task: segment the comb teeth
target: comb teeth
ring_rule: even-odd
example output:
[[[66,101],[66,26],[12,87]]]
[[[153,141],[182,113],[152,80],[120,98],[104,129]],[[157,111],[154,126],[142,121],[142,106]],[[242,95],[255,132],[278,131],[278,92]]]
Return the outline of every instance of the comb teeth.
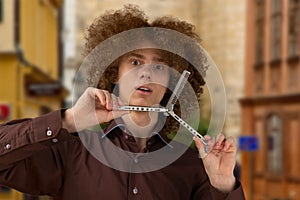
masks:
[[[120,106],[116,109],[118,110],[127,111],[133,111],[148,112],[166,112],[169,111],[165,108],[155,107],[151,107],[135,106]]]
[[[190,72],[186,70],[184,70],[174,90],[166,107],[169,110],[173,110],[173,108],[181,93],[187,81],[190,74]]]

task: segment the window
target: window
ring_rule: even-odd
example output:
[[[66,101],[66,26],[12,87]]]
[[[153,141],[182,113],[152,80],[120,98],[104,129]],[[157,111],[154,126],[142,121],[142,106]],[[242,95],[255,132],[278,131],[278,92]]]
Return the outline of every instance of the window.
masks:
[[[254,89],[256,94],[260,94],[263,93],[264,87],[263,88],[264,84],[264,69],[262,65],[258,66],[257,65],[254,69],[254,75],[255,73],[254,80],[255,78],[254,85],[253,83]]]
[[[253,164],[254,170],[254,174],[260,176],[264,174],[266,170],[265,171],[266,161],[265,156],[266,152],[265,151],[266,147],[265,136],[265,131],[263,118],[260,116],[254,116],[254,131],[255,135],[258,139],[259,143],[259,150],[255,152],[253,158],[255,158],[253,162],[254,162],[254,166]]]
[[[279,116],[275,114],[273,114],[268,118],[267,122],[268,140],[268,154],[267,152],[268,160],[268,170],[270,174],[275,175],[281,174],[283,169],[282,162],[283,164],[282,146],[283,142],[282,141],[282,125],[281,120]]]
[[[282,32],[281,28],[282,18],[281,8],[282,10],[281,0],[272,0],[271,3],[271,42],[270,40],[271,47],[270,45],[271,60],[274,61],[280,60],[281,52],[281,37]]]
[[[297,92],[299,87],[299,68],[297,63],[289,63],[288,72],[288,77],[287,81],[288,89],[290,92]]]
[[[256,65],[262,64],[263,63],[264,53],[264,33],[265,21],[264,17],[265,13],[265,9],[264,0],[257,0],[256,3],[256,10],[255,29],[255,59]]]
[[[289,17],[288,32],[288,56],[291,57],[296,57],[298,54],[299,56],[299,47],[300,27],[300,11],[299,6],[300,8],[299,0],[290,0],[289,3],[289,14],[288,19]]]
[[[276,93],[280,92],[281,80],[281,69],[280,65],[275,65],[275,64],[271,66],[270,65],[270,70],[269,87],[270,87],[269,89],[271,93]]]

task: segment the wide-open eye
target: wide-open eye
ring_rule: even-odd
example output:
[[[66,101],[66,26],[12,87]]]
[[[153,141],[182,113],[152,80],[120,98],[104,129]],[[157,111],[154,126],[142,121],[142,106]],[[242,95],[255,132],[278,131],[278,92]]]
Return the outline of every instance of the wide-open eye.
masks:
[[[131,64],[137,66],[141,65],[141,62],[139,60],[133,59],[135,60],[131,60]]]
[[[165,68],[166,67],[162,64],[155,64],[154,67],[155,70],[164,70]]]

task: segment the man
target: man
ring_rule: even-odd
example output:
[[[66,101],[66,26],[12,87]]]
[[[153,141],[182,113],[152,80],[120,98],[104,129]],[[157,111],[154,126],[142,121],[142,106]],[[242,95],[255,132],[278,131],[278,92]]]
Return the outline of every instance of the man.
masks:
[[[201,86],[205,83],[199,73],[191,64],[181,57],[170,52],[158,48],[158,42],[152,41],[150,36],[146,34],[141,47],[138,41],[135,49],[124,54],[116,59],[108,66],[95,87],[88,87],[72,108],[54,112],[32,119],[17,120],[1,125],[0,132],[1,143],[4,147],[0,152],[0,179],[1,183],[26,193],[37,195],[50,195],[57,199],[206,199],[244,199],[243,191],[239,182],[233,175],[237,147],[233,139],[220,134],[209,152],[204,153],[204,146],[199,138],[194,138],[198,151],[190,148],[183,144],[168,141],[167,134],[178,130],[179,124],[173,119],[157,112],[119,111],[118,107],[122,105],[153,107],[161,107],[166,105],[178,80],[178,72],[182,73],[183,69],[190,71],[193,77],[189,81],[199,97],[201,93]],[[125,31],[145,27],[156,27],[174,30],[184,34],[190,38],[199,39],[192,25],[176,19],[167,17],[160,18],[150,23],[143,13],[137,7],[129,5],[122,10],[108,12],[96,19],[90,27],[86,45],[87,53],[91,53],[100,43],[111,37]],[[89,81],[99,78],[99,66],[95,65],[90,71]],[[109,123],[104,131],[94,132],[90,127],[105,123]],[[186,99],[189,106],[184,108],[190,111],[194,109],[195,104]],[[174,107],[174,112],[180,114],[180,105],[177,101]],[[124,39],[124,44],[118,43],[120,48],[130,41]],[[189,47],[181,47],[188,49],[188,55],[192,55]],[[167,160],[175,154],[177,159]],[[202,159],[198,158],[199,152]],[[163,157],[157,156],[157,152]],[[142,48],[146,44],[147,48]]]

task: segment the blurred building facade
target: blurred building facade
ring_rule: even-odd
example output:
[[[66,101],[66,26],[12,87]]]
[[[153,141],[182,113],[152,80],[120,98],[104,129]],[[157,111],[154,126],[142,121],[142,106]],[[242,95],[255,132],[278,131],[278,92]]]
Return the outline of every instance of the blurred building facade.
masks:
[[[0,77],[0,123],[13,119],[29,117],[35,117],[44,113],[61,108],[62,101],[67,92],[62,86],[60,80],[62,76],[60,31],[61,27],[60,19],[61,15],[62,0],[30,0],[30,2],[22,0],[0,0]],[[16,191],[1,186],[0,195],[0,200],[7,200],[38,199],[49,199],[46,197],[36,197],[28,196]]]
[[[195,20],[198,30],[203,41],[202,44],[216,64],[221,74],[223,80],[226,93],[226,116],[223,133],[228,136],[238,137],[241,132],[241,127],[239,99],[243,96],[244,91],[244,75],[245,53],[245,36],[246,2],[242,1],[228,0],[224,1],[220,0],[200,0],[199,3],[198,10],[199,14]]]
[[[300,199],[300,112],[300,4],[300,0],[247,0],[247,40],[246,65],[245,96],[241,101],[242,107],[242,131],[244,134],[253,135],[257,137],[259,141],[259,149],[255,152],[246,152],[242,153],[242,181],[246,190],[247,199],[252,200],[276,200],[281,199],[296,200]]]

